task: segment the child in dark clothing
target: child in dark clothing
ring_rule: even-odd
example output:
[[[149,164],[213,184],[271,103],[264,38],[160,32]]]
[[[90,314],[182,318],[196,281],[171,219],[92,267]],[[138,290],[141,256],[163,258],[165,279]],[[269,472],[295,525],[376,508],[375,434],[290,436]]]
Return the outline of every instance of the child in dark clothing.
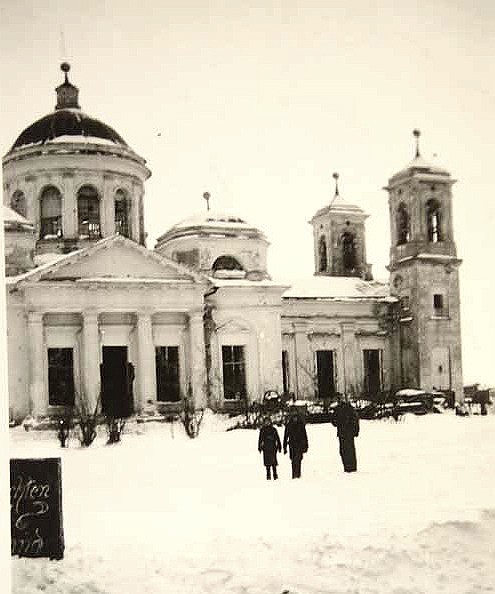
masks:
[[[263,425],[260,430],[258,444],[258,451],[263,453],[263,462],[266,468],[266,476],[267,480],[271,480],[271,469],[273,469],[273,479],[278,480],[277,469],[277,452],[281,452],[281,442],[277,430],[273,427],[270,417],[264,419]]]

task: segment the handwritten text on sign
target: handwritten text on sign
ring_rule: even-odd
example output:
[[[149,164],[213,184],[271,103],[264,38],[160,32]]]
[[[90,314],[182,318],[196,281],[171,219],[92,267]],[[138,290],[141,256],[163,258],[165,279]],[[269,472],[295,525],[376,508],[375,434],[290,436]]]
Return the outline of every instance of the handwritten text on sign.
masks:
[[[11,531],[11,555],[34,557],[48,557],[58,559],[62,558],[64,548],[62,523],[61,472],[60,458],[49,458],[45,459],[11,459],[10,464]]]

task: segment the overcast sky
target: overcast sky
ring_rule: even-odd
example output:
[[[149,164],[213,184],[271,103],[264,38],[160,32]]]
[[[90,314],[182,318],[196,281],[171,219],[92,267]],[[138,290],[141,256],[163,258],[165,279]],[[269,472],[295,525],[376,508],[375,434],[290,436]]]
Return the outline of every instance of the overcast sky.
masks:
[[[232,211],[261,228],[271,242],[269,264],[272,277],[299,277],[313,273],[312,234],[308,220],[333,197],[333,171],[339,171],[342,197],[361,206],[371,216],[367,221],[367,252],[376,277],[387,279],[389,228],[387,195],[383,188],[390,176],[414,158],[413,128],[420,127],[422,155],[449,169],[458,182],[454,187],[454,223],[459,256],[465,261],[460,269],[465,382],[477,381],[495,384],[491,334],[495,324],[493,308],[493,243],[495,212],[492,181],[495,129],[495,4],[490,0],[374,0],[319,0],[249,1],[87,0],[83,3],[25,0],[0,0],[0,145],[3,155],[26,126],[54,108],[56,87],[63,79],[59,64],[64,58],[71,62],[70,80],[80,88],[80,103],[84,111],[114,127],[147,162],[153,174],[146,187],[145,215],[149,248],[157,236],[183,218],[205,209],[203,191],[210,191],[212,210]]]

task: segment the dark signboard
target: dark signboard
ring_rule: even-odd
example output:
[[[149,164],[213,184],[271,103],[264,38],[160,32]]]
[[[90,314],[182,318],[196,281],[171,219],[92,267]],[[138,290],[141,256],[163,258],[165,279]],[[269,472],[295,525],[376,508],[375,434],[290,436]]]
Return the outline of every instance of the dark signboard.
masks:
[[[52,559],[62,559],[64,551],[62,512],[61,463],[60,458],[46,458],[44,459],[10,459],[10,466],[11,536],[11,554],[26,557],[48,557]]]

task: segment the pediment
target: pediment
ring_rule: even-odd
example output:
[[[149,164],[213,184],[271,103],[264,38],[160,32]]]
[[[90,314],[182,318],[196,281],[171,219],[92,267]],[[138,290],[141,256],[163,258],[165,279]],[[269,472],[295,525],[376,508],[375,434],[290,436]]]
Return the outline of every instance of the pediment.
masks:
[[[114,236],[92,246],[65,256],[50,265],[33,270],[26,280],[36,281],[93,280],[103,279],[125,281],[139,280],[148,281],[172,280],[196,282],[201,279],[193,272],[171,260],[120,236]]]
[[[245,320],[241,318],[234,318],[218,324],[218,330],[223,333],[232,333],[237,334],[250,333],[252,329],[249,323]]]

